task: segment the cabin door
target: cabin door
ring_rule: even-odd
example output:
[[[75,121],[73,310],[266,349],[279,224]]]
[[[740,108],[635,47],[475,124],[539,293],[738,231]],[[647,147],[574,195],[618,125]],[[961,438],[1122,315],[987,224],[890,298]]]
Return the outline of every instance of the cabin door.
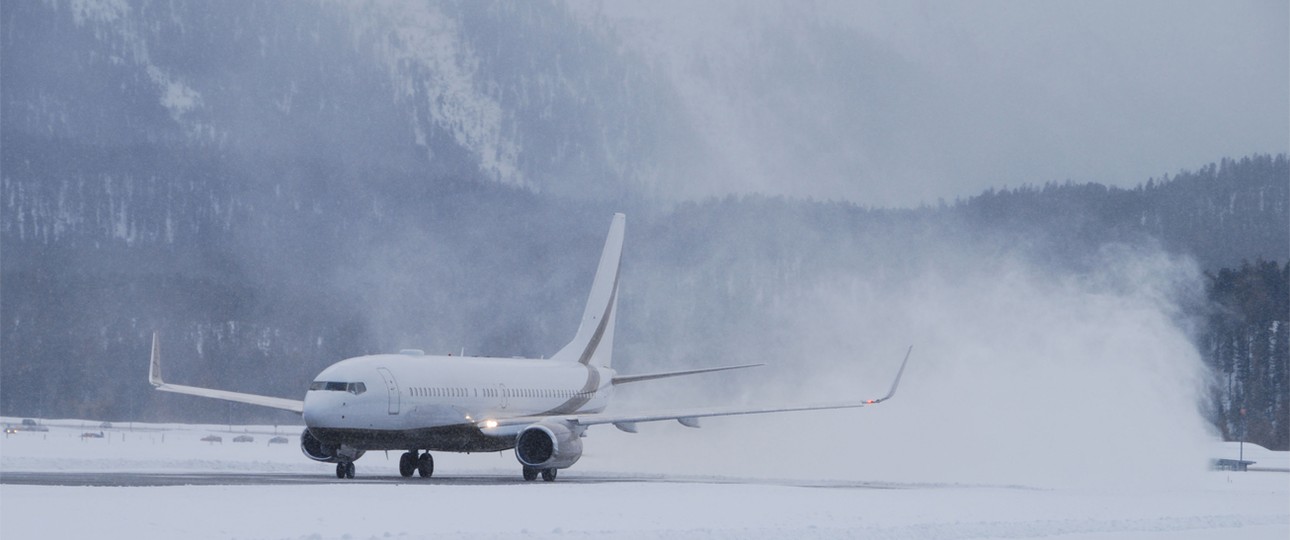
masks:
[[[400,410],[400,396],[398,387],[393,375],[388,369],[382,367],[377,370],[385,381],[389,398],[388,414],[393,415],[399,414]]]

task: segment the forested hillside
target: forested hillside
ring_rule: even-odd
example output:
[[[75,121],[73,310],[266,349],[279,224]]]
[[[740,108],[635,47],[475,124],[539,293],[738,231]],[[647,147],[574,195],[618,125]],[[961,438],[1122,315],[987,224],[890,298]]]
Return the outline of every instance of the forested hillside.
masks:
[[[1246,439],[1274,449],[1290,449],[1290,375],[1290,282],[1290,263],[1257,260],[1246,262],[1237,268],[1226,268],[1207,274],[1208,315],[1200,345],[1207,362],[1219,376],[1214,386],[1213,418],[1227,440]]]
[[[1148,180],[1134,189],[1123,189],[1088,183],[1053,183],[987,192],[955,206],[969,221],[1028,235],[1040,230],[1055,246],[1092,248],[1108,241],[1134,241],[1151,237],[1171,251],[1192,255],[1205,269],[1233,268],[1256,258],[1283,261],[1290,257],[1290,174],[1285,155],[1272,156],[1262,155],[1236,159],[1226,158],[1194,170]]]

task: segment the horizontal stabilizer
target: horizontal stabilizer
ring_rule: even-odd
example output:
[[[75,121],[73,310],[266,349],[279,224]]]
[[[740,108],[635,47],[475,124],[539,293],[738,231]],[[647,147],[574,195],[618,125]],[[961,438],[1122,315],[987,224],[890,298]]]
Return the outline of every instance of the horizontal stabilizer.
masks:
[[[741,369],[763,366],[766,364],[760,363],[752,364],[729,366],[691,370],[635,375],[624,375],[616,376],[611,379],[611,383],[616,385],[672,377]]]

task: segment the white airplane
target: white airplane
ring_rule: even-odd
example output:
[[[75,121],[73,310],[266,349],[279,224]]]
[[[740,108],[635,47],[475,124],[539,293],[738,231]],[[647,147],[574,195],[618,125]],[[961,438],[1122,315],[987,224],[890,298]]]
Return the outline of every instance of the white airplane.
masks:
[[[403,450],[399,465],[400,475],[430,477],[434,467],[430,452],[496,452],[514,448],[525,480],[554,481],[558,470],[572,466],[581,458],[583,433],[592,425],[611,424],[624,431],[636,433],[636,423],[675,420],[688,427],[699,427],[698,418],[707,417],[863,407],[892,398],[909,357],[908,350],[888,394],[878,399],[767,408],[701,408],[622,414],[603,413],[618,384],[760,366],[753,364],[635,375],[618,375],[611,366],[620,264],[625,228],[625,215],[614,216],[581,322],[574,339],[549,359],[523,359],[425,355],[420,349],[341,360],[322,371],[309,386],[303,401],[172,384],[162,381],[158,335],[153,336],[149,382],[159,390],[275,408],[301,414],[306,425],[301,437],[301,449],[309,459],[336,464],[337,478],[354,478],[354,462],[369,450]]]

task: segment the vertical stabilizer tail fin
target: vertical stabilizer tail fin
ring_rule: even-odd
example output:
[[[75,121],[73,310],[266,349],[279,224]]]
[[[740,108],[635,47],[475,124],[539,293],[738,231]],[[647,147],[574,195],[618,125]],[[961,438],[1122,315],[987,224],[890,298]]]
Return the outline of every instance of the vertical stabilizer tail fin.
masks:
[[[617,213],[613,217],[586,306],[574,339],[551,358],[559,360],[576,361],[584,364],[608,367],[611,363],[619,277],[625,230],[625,214]]]

